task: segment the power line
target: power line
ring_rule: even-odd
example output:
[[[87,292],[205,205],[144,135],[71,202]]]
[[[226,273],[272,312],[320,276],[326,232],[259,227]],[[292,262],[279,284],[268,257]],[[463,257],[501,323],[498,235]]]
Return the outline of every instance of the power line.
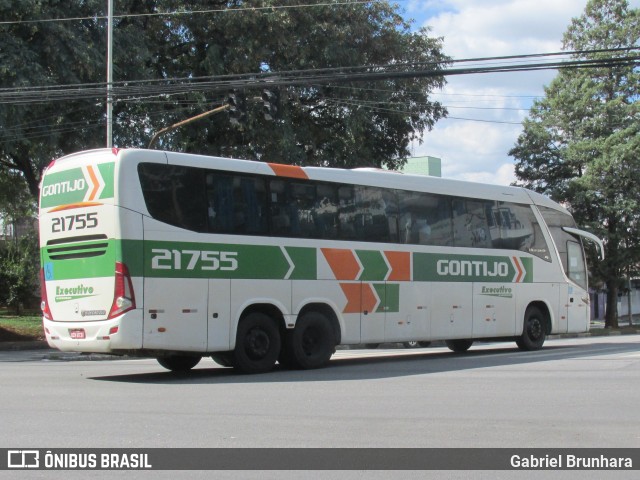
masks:
[[[245,7],[218,9],[213,9],[182,11],[160,12],[133,14],[121,14],[112,16],[115,19],[146,17],[196,15],[215,13],[238,13],[250,11],[255,12],[259,12],[288,9],[305,8],[309,8],[323,6],[334,6],[355,5],[373,3],[378,3],[380,0],[350,0],[346,1],[340,1],[309,4]],[[105,20],[108,18],[105,14],[85,17],[74,17],[26,20],[6,21],[0,21],[0,25],[17,25],[22,24],[47,23],[92,20]]]
[[[366,82],[415,78],[438,77],[487,73],[522,72],[541,70],[576,68],[604,68],[637,66],[640,59],[638,54],[628,56],[588,59],[508,64],[454,68],[445,68],[446,64],[470,62],[478,63],[481,59],[470,59],[413,64],[302,70],[207,77],[118,82],[114,83],[112,92],[114,100],[120,100],[147,95],[174,95],[197,92],[223,92],[234,89],[274,88],[278,87],[320,85],[336,83]],[[0,104],[21,104],[103,98],[105,82],[91,84],[10,88],[0,89]],[[506,57],[513,59],[539,57],[545,54],[537,54]],[[488,57],[484,62],[492,62],[501,57]],[[552,53],[548,56],[554,56],[559,54]]]

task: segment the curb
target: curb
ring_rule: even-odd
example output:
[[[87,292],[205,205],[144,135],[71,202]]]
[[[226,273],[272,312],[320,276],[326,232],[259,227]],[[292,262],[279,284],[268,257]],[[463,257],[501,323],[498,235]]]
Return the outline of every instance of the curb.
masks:
[[[10,342],[0,342],[0,351],[9,351],[32,350],[41,350],[50,348],[46,341],[14,341]]]

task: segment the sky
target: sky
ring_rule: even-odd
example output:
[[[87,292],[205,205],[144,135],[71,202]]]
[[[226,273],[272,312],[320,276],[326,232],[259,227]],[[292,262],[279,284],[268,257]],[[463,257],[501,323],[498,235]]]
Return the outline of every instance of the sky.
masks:
[[[433,130],[424,134],[422,144],[414,143],[411,150],[412,156],[432,156],[442,158],[442,177],[506,185],[515,181],[514,159],[508,155],[522,130],[521,123],[526,117],[534,99],[544,96],[544,88],[557,75],[557,71],[549,71],[482,74],[447,77],[447,85],[443,90],[434,92],[433,98],[449,108],[448,118],[437,122]],[[413,27],[431,27],[431,35],[444,38],[444,53],[455,59],[554,52],[561,51],[563,35],[574,17],[579,17],[585,9],[588,0],[393,0],[403,9],[405,18],[414,20]],[[630,8],[640,8],[640,0],[630,0]]]

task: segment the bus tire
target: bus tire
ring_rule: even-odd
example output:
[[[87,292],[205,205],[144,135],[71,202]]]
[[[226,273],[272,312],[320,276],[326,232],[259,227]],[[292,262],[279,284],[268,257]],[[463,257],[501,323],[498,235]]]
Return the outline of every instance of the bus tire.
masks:
[[[280,353],[278,357],[278,362],[281,367],[288,369],[294,369],[298,367],[292,357],[289,345],[292,340],[291,339],[293,332],[290,330],[286,330],[283,335],[282,340],[282,345]]]
[[[219,365],[225,367],[232,367],[233,365],[232,352],[220,352],[211,354],[211,359]]]
[[[241,320],[238,326],[236,338],[236,345],[232,355],[232,362],[234,367],[243,373],[262,373],[270,371],[274,366],[280,352],[281,340],[279,329],[272,318],[262,312],[253,312]]]
[[[522,335],[516,339],[516,343],[521,350],[532,351],[541,349],[546,339],[546,318],[540,309],[534,306],[530,306],[525,313]]]
[[[160,365],[168,370],[176,372],[185,372],[190,370],[194,367],[200,362],[201,358],[197,356],[179,355],[171,355],[169,356],[158,357],[157,360]]]
[[[467,339],[457,339],[455,340],[446,340],[445,342],[447,347],[452,351],[458,353],[462,353],[467,351],[473,344],[473,340]]]
[[[295,329],[291,333],[285,346],[288,354],[288,358],[295,367],[303,369],[311,369],[320,368],[326,365],[329,361],[335,350],[336,343],[335,336],[331,323],[326,316],[321,313],[313,311],[309,311],[301,316],[296,323]]]

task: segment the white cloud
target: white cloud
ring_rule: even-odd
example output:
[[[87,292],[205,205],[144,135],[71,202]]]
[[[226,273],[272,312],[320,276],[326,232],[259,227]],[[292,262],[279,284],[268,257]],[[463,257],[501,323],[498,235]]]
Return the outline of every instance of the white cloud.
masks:
[[[449,107],[449,119],[438,122],[433,131],[424,134],[422,145],[414,144],[415,156],[430,155],[442,158],[443,177],[509,184],[515,180],[513,161],[508,155],[521,131],[520,123],[526,115],[534,96],[543,96],[543,85],[550,83],[556,73],[552,71],[499,74],[483,74],[447,77],[448,86],[433,97]],[[419,25],[432,27],[431,35],[444,37],[444,52],[455,59],[551,52],[561,51],[562,36],[573,18],[582,14],[587,0],[447,0],[425,1],[411,0],[403,4],[408,16],[420,19]]]

